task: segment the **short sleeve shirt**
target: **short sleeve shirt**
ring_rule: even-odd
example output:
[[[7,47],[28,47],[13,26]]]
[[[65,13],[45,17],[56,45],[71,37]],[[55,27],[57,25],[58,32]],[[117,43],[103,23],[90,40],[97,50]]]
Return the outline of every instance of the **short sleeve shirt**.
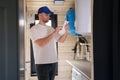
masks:
[[[39,46],[39,45],[33,42],[36,40],[42,38],[44,38],[51,34],[54,30],[53,28],[49,26],[45,26],[38,24],[34,26],[33,26],[30,31],[30,37],[32,41],[33,47],[34,56],[35,60],[35,64],[44,64],[53,63],[57,62],[57,53],[56,44],[58,37],[58,36],[53,37],[47,44],[43,46]]]

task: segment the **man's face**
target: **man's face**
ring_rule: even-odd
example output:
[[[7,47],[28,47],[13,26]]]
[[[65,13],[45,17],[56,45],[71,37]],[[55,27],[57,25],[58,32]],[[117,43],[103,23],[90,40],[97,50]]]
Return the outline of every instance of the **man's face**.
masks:
[[[41,20],[45,23],[47,23],[50,18],[50,14],[43,13],[39,14],[40,21]]]

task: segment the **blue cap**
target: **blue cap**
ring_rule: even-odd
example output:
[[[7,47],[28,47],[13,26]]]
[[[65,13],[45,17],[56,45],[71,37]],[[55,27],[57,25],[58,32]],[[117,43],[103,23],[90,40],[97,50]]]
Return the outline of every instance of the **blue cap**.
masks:
[[[38,9],[38,14],[42,13],[51,14],[51,15],[54,14],[47,6],[44,6]]]

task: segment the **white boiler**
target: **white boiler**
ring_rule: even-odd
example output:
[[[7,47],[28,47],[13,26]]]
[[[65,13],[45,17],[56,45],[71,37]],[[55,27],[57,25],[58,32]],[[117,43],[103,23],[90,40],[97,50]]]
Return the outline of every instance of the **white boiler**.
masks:
[[[91,0],[75,0],[75,7],[76,19],[75,24],[77,29],[75,30],[79,33],[82,34],[90,34],[91,32]]]

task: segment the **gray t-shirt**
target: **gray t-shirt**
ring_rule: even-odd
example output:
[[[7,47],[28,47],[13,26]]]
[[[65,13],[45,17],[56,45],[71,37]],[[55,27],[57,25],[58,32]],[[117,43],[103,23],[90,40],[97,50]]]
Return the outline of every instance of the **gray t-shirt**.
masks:
[[[33,26],[30,31],[30,37],[32,41],[34,54],[35,62],[35,64],[44,64],[53,63],[57,62],[57,53],[56,44],[57,40],[59,37],[60,36],[56,36],[51,39],[48,43],[49,44],[47,44],[43,46],[39,46],[38,44],[34,43],[35,40],[46,37],[54,31],[54,29],[53,28],[49,26],[45,26],[38,24],[34,26]]]

